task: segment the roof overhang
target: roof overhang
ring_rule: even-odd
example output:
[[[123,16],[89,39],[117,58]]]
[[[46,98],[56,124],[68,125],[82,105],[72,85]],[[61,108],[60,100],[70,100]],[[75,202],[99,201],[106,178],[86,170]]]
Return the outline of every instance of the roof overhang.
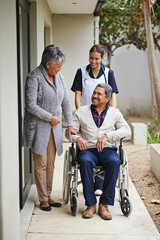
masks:
[[[47,0],[49,6],[52,13],[55,14],[94,14],[94,16],[98,16],[100,14],[101,8],[105,1],[107,0]]]
[[[94,16],[99,16],[101,11],[102,5],[107,1],[105,0],[99,0],[97,4],[94,12]]]

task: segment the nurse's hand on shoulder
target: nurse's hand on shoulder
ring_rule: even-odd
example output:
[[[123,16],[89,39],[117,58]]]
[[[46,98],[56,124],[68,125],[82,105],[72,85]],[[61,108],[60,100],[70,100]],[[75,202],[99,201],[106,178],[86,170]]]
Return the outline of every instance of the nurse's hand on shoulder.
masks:
[[[59,122],[60,124],[60,121],[58,117],[54,116],[53,115],[50,121],[50,123],[54,126],[58,124]]]
[[[77,137],[76,143],[78,146],[80,150],[87,150],[88,149],[88,145],[87,142],[80,137],[78,139]]]

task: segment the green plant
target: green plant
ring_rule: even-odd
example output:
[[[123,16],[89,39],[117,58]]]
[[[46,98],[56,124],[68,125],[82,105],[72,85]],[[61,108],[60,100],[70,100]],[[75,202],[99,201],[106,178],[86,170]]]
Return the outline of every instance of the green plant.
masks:
[[[154,120],[148,125],[147,136],[147,141],[149,144],[160,143],[160,121],[156,120]]]

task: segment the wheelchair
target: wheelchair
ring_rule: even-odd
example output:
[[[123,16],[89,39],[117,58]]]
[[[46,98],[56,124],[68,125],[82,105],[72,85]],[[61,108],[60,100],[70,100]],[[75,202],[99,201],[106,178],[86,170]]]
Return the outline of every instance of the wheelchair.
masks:
[[[81,181],[79,177],[79,166],[76,152],[76,148],[74,147],[74,143],[71,143],[71,145],[68,150],[66,150],[64,157],[63,178],[63,198],[66,204],[70,201],[70,206],[71,212],[74,217],[77,213],[79,209],[78,189],[77,191],[77,189],[79,184],[81,184]],[[132,208],[131,202],[129,198],[129,179],[128,164],[128,160],[126,151],[122,148],[122,140],[124,139],[120,139],[120,142],[118,150],[118,154],[121,162],[120,166],[119,175],[117,181],[116,187],[118,188],[118,196],[122,213],[127,217],[131,214]],[[93,175],[98,177],[104,181],[104,177],[100,174],[105,171],[103,170],[105,169],[101,166],[95,166],[93,170]]]

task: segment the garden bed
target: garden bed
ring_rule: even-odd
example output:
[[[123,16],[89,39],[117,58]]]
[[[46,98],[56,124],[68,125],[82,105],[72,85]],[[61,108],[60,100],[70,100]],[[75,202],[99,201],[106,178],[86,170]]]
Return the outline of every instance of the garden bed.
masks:
[[[129,164],[129,171],[130,177],[146,207],[159,232],[160,232],[160,205],[158,204],[160,200],[160,183],[155,177],[151,171],[150,162],[150,146],[144,147],[135,146],[130,141],[128,142],[124,142],[124,147],[127,152]]]

